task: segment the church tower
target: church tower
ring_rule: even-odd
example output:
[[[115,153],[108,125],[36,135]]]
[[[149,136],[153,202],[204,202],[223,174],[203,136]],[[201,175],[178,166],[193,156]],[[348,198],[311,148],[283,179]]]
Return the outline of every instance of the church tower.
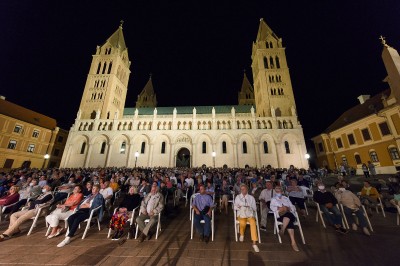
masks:
[[[129,68],[131,63],[129,60],[127,48],[125,44],[122,28],[122,20],[119,28],[109,37],[103,45],[97,46],[96,51],[93,57],[84,90],[78,113],[78,119],[117,119],[122,117],[125,104],[128,83],[130,72]]]
[[[238,96],[238,104],[241,105],[255,105],[254,96],[254,90],[246,75],[246,73],[244,73],[244,75],[241,89]]]
[[[256,40],[253,44],[252,51],[252,66],[257,117],[278,116],[296,116],[296,109],[293,91],[285,53],[285,49],[282,45],[282,39],[278,37],[266,23],[263,19],[260,20],[259,28]]]
[[[152,82],[151,74],[150,77],[147,83],[140,94],[139,93],[138,98],[136,102],[136,108],[147,107],[157,107],[157,101]]]

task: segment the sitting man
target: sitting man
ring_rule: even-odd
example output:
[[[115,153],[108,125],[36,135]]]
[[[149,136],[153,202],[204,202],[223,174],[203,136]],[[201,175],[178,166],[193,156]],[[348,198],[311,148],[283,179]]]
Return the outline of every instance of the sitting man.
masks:
[[[337,200],[334,195],[330,192],[326,191],[325,186],[322,182],[318,182],[318,189],[314,194],[313,198],[315,202],[319,204],[321,210],[325,215],[330,223],[334,226],[335,230],[339,233],[346,234],[347,230],[343,228],[342,221],[342,216],[339,210],[336,206],[337,202]]]
[[[58,188],[55,194],[54,199],[51,205],[52,206],[67,198],[68,196],[68,194],[72,193],[73,190],[75,186],[75,179],[74,177],[70,177],[68,183],[65,183],[58,187]]]
[[[150,193],[142,200],[140,210],[140,215],[136,219],[137,224],[140,231],[141,231],[141,235],[139,237],[139,242],[143,242],[145,238],[150,239],[152,235],[150,231],[153,225],[158,222],[158,216],[164,208],[164,199],[163,195],[159,191],[159,187],[158,189],[157,183],[153,183],[151,189]],[[145,224],[145,219],[149,219],[149,223]]]
[[[114,194],[113,189],[109,186],[110,182],[108,181],[106,181],[100,184],[101,188],[99,192],[103,196],[105,203],[106,210],[109,211],[112,206],[112,199]]]
[[[253,244],[253,248],[255,252],[259,252],[259,249],[257,245],[258,237],[256,225],[256,220],[254,214],[257,211],[256,202],[253,196],[248,194],[248,189],[247,185],[243,184],[240,187],[240,194],[237,195],[234,202],[234,210],[237,211],[237,218],[239,222],[239,226],[240,236],[239,238],[240,242],[244,242],[244,235],[246,227],[248,221],[250,225],[250,229],[251,237]]]
[[[0,235],[0,242],[12,236],[12,235],[20,232],[19,226],[24,222],[29,220],[37,215],[37,211],[42,207],[47,207],[53,199],[53,196],[51,192],[51,186],[45,185],[42,190],[42,194],[34,201],[30,203],[29,208],[13,213],[10,218],[10,222],[9,227],[4,233]]]
[[[368,214],[372,216],[371,205],[373,205],[377,203],[378,201],[379,193],[376,188],[371,186],[370,182],[366,180],[365,182],[364,180],[364,186],[361,191],[360,194],[362,204],[363,204],[366,206]]]
[[[27,186],[22,188],[19,192],[20,195],[19,200],[12,208],[11,211],[13,213],[19,211],[19,209],[27,203],[29,198],[33,198],[33,199],[37,197],[42,193],[42,189],[38,184],[38,180],[36,179],[32,179],[28,185],[27,183]]]
[[[300,209],[300,211],[303,217],[307,216],[306,215],[305,206],[305,201],[303,191],[298,184],[298,183],[297,179],[291,179],[290,182],[290,184],[287,188],[288,195],[290,200],[293,205],[297,205]]]
[[[92,210],[102,205],[98,212],[98,217],[101,222],[103,212],[104,200],[103,196],[99,192],[100,188],[99,185],[93,185],[92,194],[87,197],[79,204],[75,213],[68,217],[68,233],[65,239],[56,246],[59,247],[63,247],[71,242],[71,237],[73,237],[81,222],[89,218]]]
[[[360,225],[365,235],[370,236],[370,233],[367,227],[367,221],[364,215],[362,210],[360,209],[361,203],[359,199],[355,194],[350,191],[346,190],[343,184],[338,184],[338,191],[334,194],[340,204],[342,204],[344,212],[348,221],[352,225],[352,229],[355,231],[357,230],[357,226],[354,220],[353,215],[354,213],[357,217]]]
[[[194,220],[193,220],[196,230],[200,236],[200,240],[208,243],[211,231],[211,219],[212,211],[214,207],[213,200],[206,192],[206,189],[204,185],[200,185],[199,190],[199,194],[195,197],[193,201],[192,206],[194,210]],[[204,220],[204,229],[200,222],[202,220]]]
[[[260,196],[259,195],[260,205],[261,221],[261,225],[260,229],[266,232],[267,216],[270,208],[270,204],[271,200],[274,196],[274,191],[272,182],[268,180],[267,182],[266,180],[266,188],[262,190]]]

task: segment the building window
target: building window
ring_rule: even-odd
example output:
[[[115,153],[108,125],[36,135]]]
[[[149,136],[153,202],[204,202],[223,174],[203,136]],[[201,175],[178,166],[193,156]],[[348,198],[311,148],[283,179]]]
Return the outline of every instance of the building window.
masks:
[[[324,150],[323,145],[320,141],[318,144],[318,146],[319,152],[323,152]]]
[[[63,136],[58,136],[57,141],[60,143],[64,142],[63,141]]]
[[[376,152],[375,151],[371,151],[370,154],[369,153],[372,162],[379,162],[379,160]]]
[[[337,138],[336,140],[338,148],[343,148],[343,146],[341,138]]]
[[[142,142],[141,147],[141,154],[144,154],[145,152],[145,142]]]
[[[368,130],[368,128],[363,129],[361,131],[365,142],[366,141],[371,140],[371,138],[370,134]]]
[[[35,144],[29,144],[27,150],[27,152],[33,153],[35,148]]]
[[[243,154],[247,154],[247,145],[246,141],[243,141],[242,145],[243,153]]]
[[[349,134],[348,136],[349,144],[352,145],[356,144],[355,141],[354,135],[353,134]]]
[[[162,142],[161,149],[161,154],[165,154],[166,144],[166,142]]]
[[[104,154],[105,153],[106,143],[105,141],[104,141],[101,146],[100,154]]]
[[[268,145],[267,141],[264,141],[263,143],[264,153],[267,154],[269,153]]]
[[[81,148],[80,154],[84,154],[85,153],[86,143],[87,142],[83,142]]]
[[[38,138],[39,136],[39,131],[37,130],[33,130],[32,137],[34,138]]]
[[[14,132],[17,133],[22,133],[22,126],[18,125],[16,125],[14,129]]]
[[[385,122],[381,123],[380,122],[379,126],[382,136],[390,135],[391,133],[389,129],[388,124]]]
[[[286,141],[284,142],[285,150],[286,154],[290,154],[290,147],[288,141]]]
[[[222,144],[222,153],[225,154],[227,153],[227,146],[225,141],[223,141]]]
[[[202,143],[202,152],[204,155],[207,151],[206,147],[206,143],[204,140]]]
[[[125,154],[126,146],[126,142],[122,142],[120,150],[120,154]]]
[[[362,164],[361,158],[359,154],[355,154],[354,156],[355,158],[356,164]]]
[[[16,149],[16,147],[17,141],[13,140],[10,140],[7,148],[10,149]]]
[[[397,148],[393,147],[389,148],[389,153],[393,161],[394,160],[399,160],[400,158],[400,156]]]
[[[59,156],[60,150],[59,149],[55,149],[53,153],[53,156]]]

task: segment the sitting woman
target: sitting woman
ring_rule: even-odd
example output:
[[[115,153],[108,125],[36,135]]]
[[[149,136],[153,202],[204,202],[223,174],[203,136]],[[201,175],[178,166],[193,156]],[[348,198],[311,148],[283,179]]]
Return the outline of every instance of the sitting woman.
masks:
[[[231,199],[232,195],[231,188],[226,179],[223,179],[222,184],[221,190],[220,194],[221,192],[220,198],[221,196],[221,202],[220,211],[222,212],[223,209],[225,209],[225,214],[228,214],[228,201]]]
[[[52,229],[51,234],[46,238],[49,239],[58,236],[63,232],[63,228],[59,226],[60,220],[66,220],[69,216],[73,214],[75,209],[82,200],[83,199],[83,195],[82,191],[83,189],[80,185],[76,185],[73,190],[72,194],[68,197],[64,204],[57,204],[56,209],[50,214],[46,216],[46,221]]]
[[[305,205],[305,201],[303,191],[298,185],[298,183],[297,179],[292,179],[291,181],[290,179],[290,184],[286,189],[288,193],[289,198],[292,204],[295,205],[297,204],[300,209],[302,216],[306,217]]]
[[[111,240],[117,240],[123,235],[124,231],[124,226],[129,218],[130,215],[133,215],[132,210],[140,205],[142,199],[139,193],[137,187],[131,186],[128,193],[123,199],[121,203],[116,211],[113,215],[110,222],[109,228],[115,231],[114,235]]]
[[[295,239],[294,234],[294,230],[295,226],[294,223],[296,219],[293,213],[296,211],[295,206],[291,202],[288,197],[282,195],[282,191],[281,187],[275,187],[275,197],[271,199],[270,209],[275,212],[276,212],[278,216],[277,221],[282,222],[282,226],[279,232],[279,234],[282,236],[287,228],[291,240],[291,244],[294,251],[299,251]]]
[[[19,188],[19,187],[15,185],[13,185],[9,190],[6,195],[0,198],[0,205],[1,207],[5,206],[18,202],[19,198],[19,192],[18,194]]]

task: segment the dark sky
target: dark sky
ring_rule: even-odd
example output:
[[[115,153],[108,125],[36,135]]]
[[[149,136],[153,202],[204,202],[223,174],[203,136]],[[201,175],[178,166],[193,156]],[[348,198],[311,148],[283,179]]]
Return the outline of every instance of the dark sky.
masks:
[[[118,27],[120,19],[124,20],[124,34],[132,65],[126,107],[134,107],[137,96],[148,80],[149,73],[153,73],[153,82],[160,106],[205,105],[222,105],[237,104],[237,94],[241,86],[244,68],[251,82],[251,50],[261,16],[283,41],[286,51],[299,117],[307,141],[324,130],[343,112],[358,103],[357,97],[362,94],[375,94],[387,88],[382,81],[386,74],[381,58],[382,46],[378,36],[385,36],[388,44],[400,50],[400,0],[367,1],[363,0],[341,1],[310,0],[306,1],[249,1],[191,1],[187,0],[141,1],[33,1],[19,0],[15,1],[0,1],[0,93],[10,101],[54,118],[58,121],[59,126],[68,130],[76,117],[89,68],[96,46],[102,44]]]

